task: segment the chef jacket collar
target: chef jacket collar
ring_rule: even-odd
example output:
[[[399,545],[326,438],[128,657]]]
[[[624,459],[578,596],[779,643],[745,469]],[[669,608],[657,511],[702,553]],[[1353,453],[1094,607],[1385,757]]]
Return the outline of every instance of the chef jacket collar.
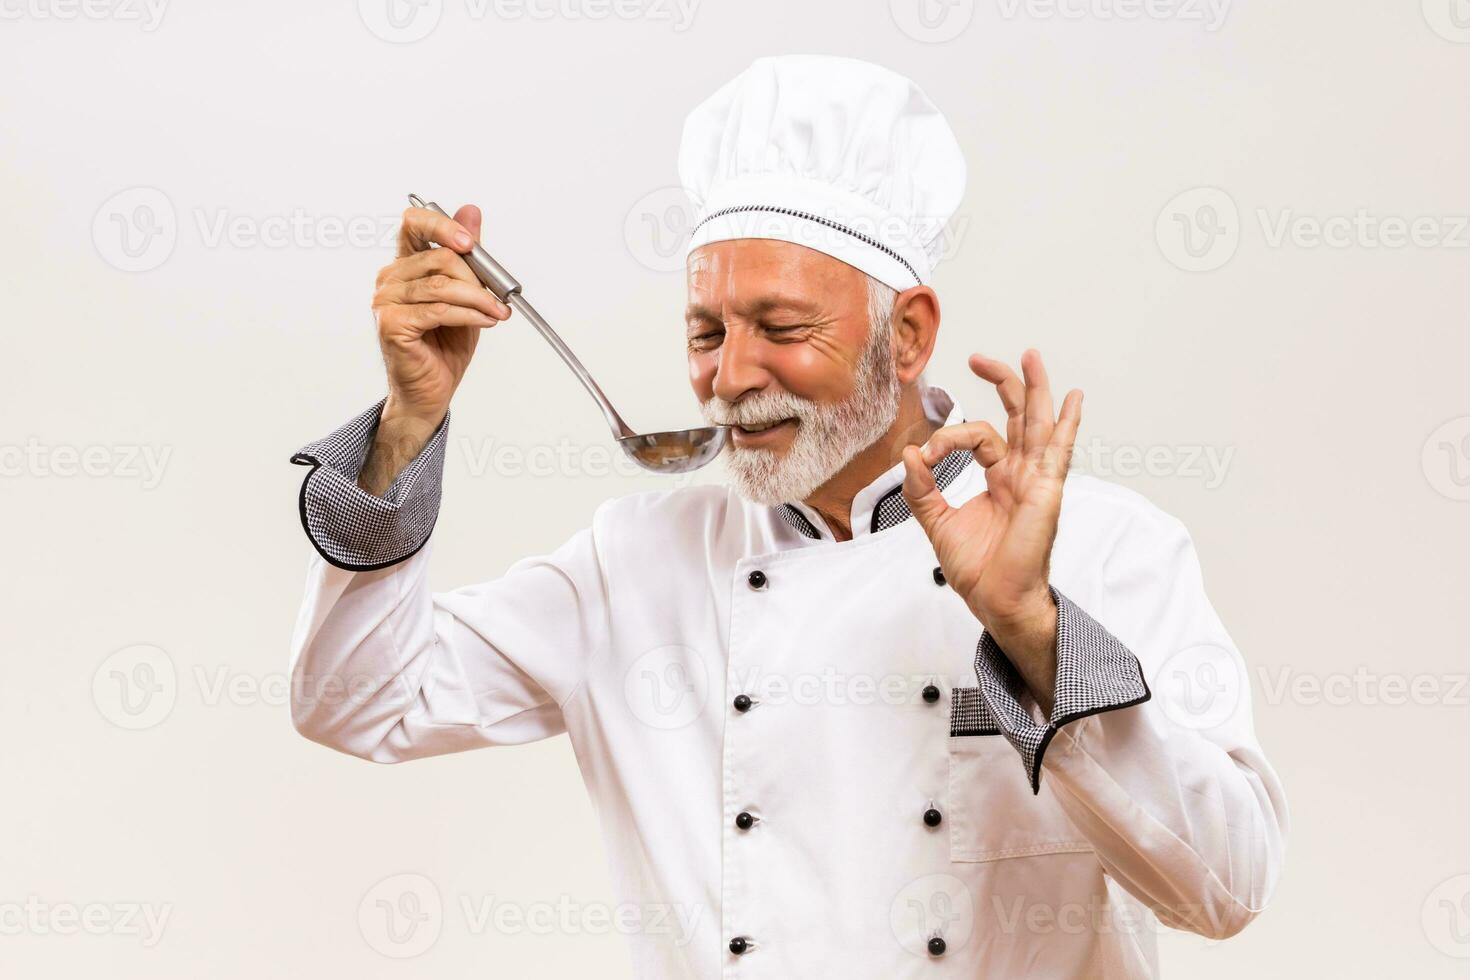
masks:
[[[900,461],[856,494],[852,503],[850,525],[854,538],[877,532],[904,522],[912,515],[901,490],[905,465]],[[780,518],[807,538],[833,540],[834,536],[825,521],[815,509],[800,501],[780,504],[776,509]],[[945,390],[937,386],[928,386],[921,395],[926,418],[944,427],[965,422],[962,409]],[[956,480],[975,461],[971,450],[963,447],[948,454],[931,467],[938,489],[943,490]]]

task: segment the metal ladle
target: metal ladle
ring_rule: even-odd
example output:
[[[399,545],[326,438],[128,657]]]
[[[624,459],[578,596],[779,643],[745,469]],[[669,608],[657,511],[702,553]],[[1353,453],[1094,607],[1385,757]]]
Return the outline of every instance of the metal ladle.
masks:
[[[624,422],[585,367],[538,312],[525,300],[520,283],[476,242],[468,254],[461,255],[485,287],[499,299],[522,314],[540,333],[578,378],[600,407],[619,445],[626,455],[645,469],[658,473],[675,474],[693,471],[713,461],[728,444],[730,433],[729,426],[715,426],[641,434],[634,431]],[[408,197],[413,206],[429,210],[448,218],[448,214],[434,202],[426,202],[414,193]]]

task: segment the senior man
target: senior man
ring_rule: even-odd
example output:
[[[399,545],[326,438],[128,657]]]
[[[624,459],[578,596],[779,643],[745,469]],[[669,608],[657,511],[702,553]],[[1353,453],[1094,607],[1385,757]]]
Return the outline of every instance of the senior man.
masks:
[[[700,213],[687,247],[687,342],[691,384],[708,420],[734,427],[726,463],[732,483],[610,499],[557,551],[517,562],[499,579],[443,594],[430,591],[428,574],[451,400],[483,330],[510,316],[459,258],[481,232],[479,211],[405,213],[398,258],[379,274],[374,304],[389,382],[385,400],[293,458],[312,467],[301,489],[301,519],[317,550],[293,646],[293,692],[314,692],[332,678],[349,698],[295,697],[293,720],[305,737],[367,760],[390,762],[568,734],[601,820],[619,901],[649,913],[630,941],[640,978],[1142,977],[1155,975],[1158,924],[1223,939],[1262,911],[1282,867],[1285,797],[1253,734],[1241,659],[1204,593],[1199,564],[1185,527],[1131,491],[1067,472],[1082,406],[1076,390],[1056,410],[1040,355],[1027,351],[1020,370],[976,354],[968,367],[996,391],[1006,416],[1004,436],[923,378],[941,320],[931,276],[942,228],[962,199],[966,164],[945,118],[913,83],[880,67],[837,57],[761,58],[690,113],[684,128],[678,170]],[[1222,706],[1204,712],[1168,674],[1192,666],[1213,669]]]

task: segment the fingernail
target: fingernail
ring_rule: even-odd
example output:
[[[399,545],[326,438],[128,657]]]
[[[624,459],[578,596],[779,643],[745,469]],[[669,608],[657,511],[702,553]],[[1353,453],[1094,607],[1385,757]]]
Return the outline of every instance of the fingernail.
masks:
[[[468,234],[462,232],[455,235],[455,243],[457,247],[466,249],[472,246],[472,240]]]

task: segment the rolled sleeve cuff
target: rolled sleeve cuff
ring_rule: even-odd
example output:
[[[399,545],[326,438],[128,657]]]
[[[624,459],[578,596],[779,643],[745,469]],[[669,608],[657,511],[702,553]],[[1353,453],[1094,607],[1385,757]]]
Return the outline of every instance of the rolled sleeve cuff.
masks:
[[[1047,746],[1060,727],[1088,716],[1146,702],[1151,696],[1138,659],[1119,641],[1053,586],[1050,593],[1058,609],[1055,694],[1052,715],[1043,725],[1027,706],[1036,704],[1020,676],[988,631],[983,632],[977,650],[975,666],[980,696],[1004,736],[1019,751],[1034,793],[1039,792],[1040,769]]]
[[[310,443],[292,456],[290,462],[311,467],[300,490],[300,514],[303,528],[316,549],[329,564],[351,571],[370,571],[390,566],[413,556],[428,540],[436,522],[440,503],[449,418],[448,413],[419,455],[399,473],[383,497],[374,496],[358,486],[358,478],[371,448],[385,398],[325,438]]]

